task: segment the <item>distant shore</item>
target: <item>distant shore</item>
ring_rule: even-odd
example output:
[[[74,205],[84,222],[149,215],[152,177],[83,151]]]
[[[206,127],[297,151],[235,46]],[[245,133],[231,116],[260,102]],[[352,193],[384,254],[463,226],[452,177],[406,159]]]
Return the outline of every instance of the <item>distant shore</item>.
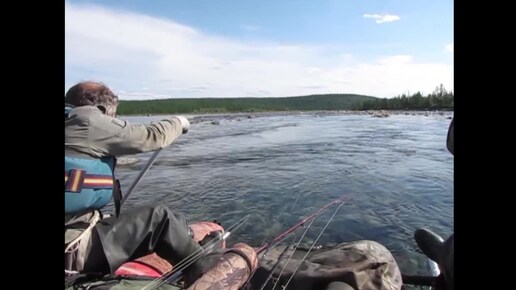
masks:
[[[455,111],[451,110],[368,110],[364,111],[348,110],[319,110],[317,111],[279,111],[257,112],[214,113],[184,114],[157,114],[135,115],[119,115],[119,117],[155,117],[181,115],[186,117],[193,123],[197,123],[215,120],[226,119],[234,119],[238,120],[262,117],[296,115],[311,115],[320,116],[343,115],[369,115],[372,117],[376,117],[380,118],[395,115],[424,116],[428,116],[437,115],[451,117]]]
[[[361,114],[366,110],[397,110],[402,111],[453,110],[453,94],[441,88],[425,97],[419,92],[410,96],[406,95],[397,96],[389,99],[385,98],[381,99],[372,96],[349,94],[325,94],[291,97],[265,98],[208,98],[194,99],[182,98],[178,99],[136,100],[121,101],[117,112],[122,115],[145,115],[168,114],[196,115],[245,114],[265,115],[272,114],[291,114],[317,111],[337,113],[344,112],[351,114]]]

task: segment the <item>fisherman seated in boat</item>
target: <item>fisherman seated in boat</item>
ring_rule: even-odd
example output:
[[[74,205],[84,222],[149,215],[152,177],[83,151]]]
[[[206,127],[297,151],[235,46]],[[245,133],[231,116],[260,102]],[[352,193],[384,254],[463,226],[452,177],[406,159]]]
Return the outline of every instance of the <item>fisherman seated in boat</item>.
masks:
[[[116,117],[118,98],[105,84],[94,82],[82,82],[70,87],[65,96],[65,276],[80,273],[98,273],[107,274],[114,273],[123,263],[154,252],[172,264],[177,263],[200,249],[199,243],[195,242],[184,216],[172,211],[162,204],[143,206],[124,211],[119,214],[121,197],[119,183],[114,176],[116,157],[123,155],[133,154],[157,150],[168,146],[180,136],[188,132],[189,122],[185,117],[177,116],[167,118],[159,122],[146,125],[132,124]],[[116,203],[116,216],[104,217],[100,210],[109,203],[112,197]],[[200,260],[192,264],[185,272],[196,272]]]

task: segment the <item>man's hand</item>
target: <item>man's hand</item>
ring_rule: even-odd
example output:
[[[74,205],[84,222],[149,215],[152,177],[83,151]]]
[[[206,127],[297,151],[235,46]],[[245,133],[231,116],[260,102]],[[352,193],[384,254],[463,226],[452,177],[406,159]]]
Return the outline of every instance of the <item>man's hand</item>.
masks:
[[[180,122],[182,126],[183,132],[183,134],[187,133],[189,129],[190,124],[187,118],[183,116],[175,116]]]

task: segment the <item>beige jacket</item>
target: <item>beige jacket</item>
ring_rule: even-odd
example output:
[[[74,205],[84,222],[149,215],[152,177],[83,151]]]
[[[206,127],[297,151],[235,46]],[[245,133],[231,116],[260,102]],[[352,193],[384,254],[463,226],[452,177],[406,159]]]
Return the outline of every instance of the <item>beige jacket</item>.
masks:
[[[84,106],[73,109],[69,114],[69,118],[65,120],[65,152],[69,153],[84,154],[94,158],[110,156],[119,156],[139,153],[151,151],[163,148],[169,145],[182,134],[182,126],[180,120],[175,117],[171,117],[156,123],[146,124],[132,124],[126,121],[105,115],[97,107],[91,106]]]

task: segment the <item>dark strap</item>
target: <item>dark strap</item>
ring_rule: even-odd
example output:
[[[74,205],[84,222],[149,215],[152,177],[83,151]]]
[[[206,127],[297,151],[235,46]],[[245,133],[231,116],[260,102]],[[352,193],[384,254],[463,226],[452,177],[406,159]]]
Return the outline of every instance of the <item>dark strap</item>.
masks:
[[[233,249],[228,249],[225,253],[225,254],[229,253],[233,253],[238,255],[241,256],[246,263],[248,267],[250,272],[254,271],[253,270],[253,265],[251,261],[247,255],[243,252],[240,250],[232,248]]]
[[[114,179],[113,196],[115,207],[115,213],[116,217],[118,217],[120,213],[121,208],[122,192],[120,182],[118,179]]]

